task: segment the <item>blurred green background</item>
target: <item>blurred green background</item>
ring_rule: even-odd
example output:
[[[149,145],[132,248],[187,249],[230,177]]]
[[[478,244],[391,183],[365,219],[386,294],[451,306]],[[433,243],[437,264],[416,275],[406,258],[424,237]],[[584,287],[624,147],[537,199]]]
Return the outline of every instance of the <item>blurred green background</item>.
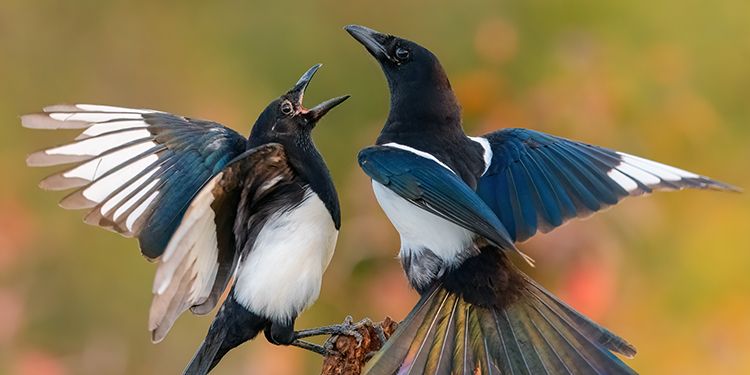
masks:
[[[34,131],[21,128],[17,116],[50,104],[83,102],[152,108],[218,121],[246,134],[260,109],[285,90],[313,63],[325,63],[305,98],[311,104],[336,95],[351,94],[353,98],[326,117],[314,135],[331,168],[343,205],[343,226],[336,255],[326,275],[320,300],[298,320],[298,328],[340,321],[347,315],[402,318],[416,300],[395,259],[399,238],[374,201],[367,177],[356,167],[356,151],[373,142],[387,113],[387,87],[377,64],[341,28],[348,23],[358,23],[419,41],[440,56],[463,105],[467,132],[476,134],[504,127],[527,127],[648,157],[748,188],[750,181],[750,5],[746,0],[702,1],[466,1],[288,2],[194,1],[39,1],[1,0],[0,7],[0,167],[5,180],[0,186],[0,374],[167,374],[180,372],[202,339],[211,318],[183,316],[163,343],[152,346],[146,326],[154,266],[141,259],[135,242],[81,223],[81,213],[64,211],[55,205],[64,194],[40,192],[35,183],[54,171],[25,168],[26,153],[72,139],[71,133]],[[692,191],[631,199],[586,221],[577,221],[522,245],[538,262],[531,274],[568,302],[633,343],[640,353],[627,363],[645,374],[750,373],[750,195]],[[299,350],[274,347],[260,339],[230,353],[214,373],[319,374],[320,358]]]

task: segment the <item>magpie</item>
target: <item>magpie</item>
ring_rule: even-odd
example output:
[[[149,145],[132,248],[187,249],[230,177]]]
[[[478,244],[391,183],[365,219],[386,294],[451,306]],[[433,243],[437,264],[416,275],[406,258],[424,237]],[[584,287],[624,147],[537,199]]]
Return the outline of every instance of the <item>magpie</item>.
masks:
[[[89,209],[84,221],[138,239],[143,256],[158,264],[153,287],[153,299],[149,316],[149,325],[154,343],[162,340],[180,314],[189,309],[196,314],[207,314],[215,307],[226,288],[230,290],[208,330],[207,335],[184,374],[207,374],[228,351],[253,338],[261,331],[272,344],[302,346],[294,330],[295,318],[318,297],[323,273],[331,260],[341,223],[338,197],[325,162],[312,141],[311,131],[327,112],[349,98],[343,95],[308,109],[302,103],[305,90],[320,64],[309,69],[289,91],[271,102],[257,118],[248,138],[217,123],[151,110],[85,104],[49,106],[43,112],[21,116],[24,127],[39,129],[84,129],[75,142],[33,153],[27,159],[28,165],[36,167],[75,163],[73,167],[44,179],[39,186],[49,190],[77,189],[59,203],[65,209]]]
[[[367,49],[383,69],[390,91],[390,112],[375,145],[362,150],[358,157],[360,166],[371,179],[375,197],[402,238],[399,257],[411,285],[420,293],[421,299],[380,352],[367,364],[369,374],[499,374],[610,374],[635,372],[612,353],[633,357],[637,351],[631,344],[574,310],[515,267],[508,255],[518,251],[515,243],[527,240],[538,232],[547,232],[575,217],[584,217],[617,203],[624,198],[663,190],[696,189],[738,190],[733,187],[693,173],[625,153],[525,129],[504,129],[477,137],[467,136],[462,129],[461,110],[442,65],[433,53],[414,42],[352,24],[344,29]]]

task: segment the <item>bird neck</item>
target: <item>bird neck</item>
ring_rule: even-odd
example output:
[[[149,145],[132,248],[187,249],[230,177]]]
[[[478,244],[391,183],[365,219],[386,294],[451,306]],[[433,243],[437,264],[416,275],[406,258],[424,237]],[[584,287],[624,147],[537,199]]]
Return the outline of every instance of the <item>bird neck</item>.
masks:
[[[428,153],[449,167],[465,182],[472,188],[476,187],[478,177],[482,174],[484,169],[483,148],[465,135],[462,126],[460,107],[447,78],[441,68],[431,70],[433,76],[414,81],[388,79],[391,92],[391,107],[387,121],[377,140],[377,144],[397,143]]]
[[[464,135],[461,123],[461,111],[460,107],[447,78],[444,76],[434,80],[422,80],[414,82],[389,80],[389,85],[391,93],[390,110],[386,123],[381,133],[381,138],[397,138],[407,137],[411,135],[422,136],[426,134],[443,134],[451,136]]]
[[[308,187],[321,199],[328,210],[334,223],[335,228],[339,229],[341,224],[340,209],[337,193],[334,186],[330,172],[324,160],[311,140],[303,144],[297,144],[296,147],[289,147],[287,153],[290,163],[295,172]]]

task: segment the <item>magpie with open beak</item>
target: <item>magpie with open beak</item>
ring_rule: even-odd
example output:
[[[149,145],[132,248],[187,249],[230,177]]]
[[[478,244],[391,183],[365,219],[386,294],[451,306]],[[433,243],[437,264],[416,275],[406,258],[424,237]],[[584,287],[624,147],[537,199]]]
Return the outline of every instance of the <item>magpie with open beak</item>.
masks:
[[[216,306],[223,292],[231,289],[213,321],[203,343],[186,369],[184,374],[207,374],[227,352],[263,331],[270,342],[279,345],[299,344],[294,329],[295,318],[318,297],[323,273],[331,260],[341,223],[338,197],[325,162],[311,140],[311,132],[319,120],[330,110],[348,98],[344,96],[326,101],[308,110],[302,104],[305,89],[320,65],[315,65],[304,74],[292,89],[269,104],[259,116],[247,138],[217,123],[157,111],[84,104],[50,106],[43,112],[22,116],[24,127],[43,129],[84,129],[75,142],[34,153],[26,159],[29,166],[75,165],[42,181],[40,187],[51,190],[76,189],[59,203],[63,208],[89,210],[84,221],[139,240],[142,255],[158,263],[149,320],[153,342],[161,341],[180,314],[189,309],[196,314],[207,314]]]
[[[359,164],[372,181],[375,197],[401,236],[400,258],[410,284],[421,294],[421,299],[381,351],[367,364],[369,374],[494,374],[609,374],[634,372],[612,352],[631,357],[637,352],[631,344],[575,311],[515,267],[507,255],[519,252],[515,245],[539,232],[548,232],[572,218],[586,216],[615,204],[626,197],[646,194],[656,190],[701,189],[732,190],[736,188],[687,171],[624,153],[525,129],[504,129],[474,138],[463,133],[460,108],[447,76],[435,55],[417,43],[352,24],[344,28],[379,62],[390,88],[390,112],[375,145],[359,152]]]

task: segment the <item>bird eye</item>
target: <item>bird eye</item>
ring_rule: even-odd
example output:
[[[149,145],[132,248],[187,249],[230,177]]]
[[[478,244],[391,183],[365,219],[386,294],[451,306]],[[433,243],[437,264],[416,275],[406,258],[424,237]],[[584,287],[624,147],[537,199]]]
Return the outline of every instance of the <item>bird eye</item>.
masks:
[[[293,108],[292,104],[288,101],[284,101],[281,106],[281,111],[284,115],[288,115],[292,113],[293,112]]]
[[[395,53],[397,58],[402,61],[407,59],[409,56],[409,52],[407,49],[400,47],[398,48],[397,48]]]

